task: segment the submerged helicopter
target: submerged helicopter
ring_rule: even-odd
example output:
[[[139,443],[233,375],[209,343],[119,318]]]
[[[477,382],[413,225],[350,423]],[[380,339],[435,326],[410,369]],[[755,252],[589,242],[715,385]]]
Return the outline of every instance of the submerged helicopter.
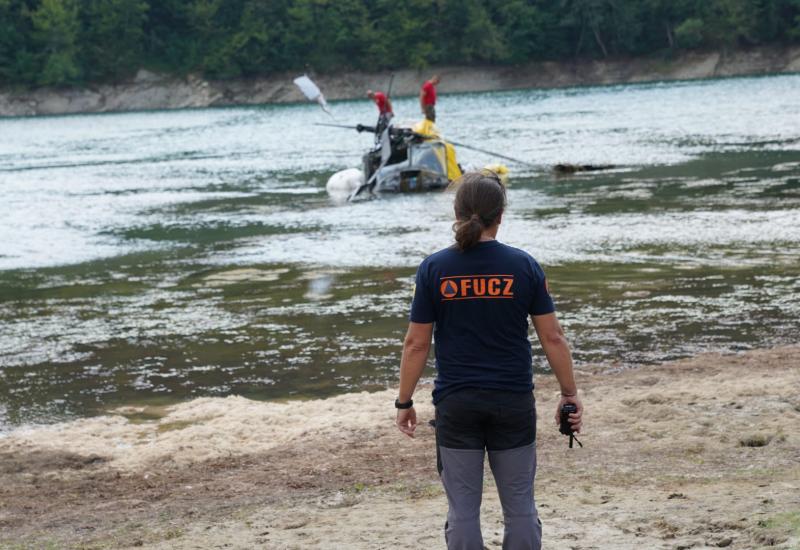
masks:
[[[433,122],[426,119],[414,125],[396,126],[380,117],[376,126],[321,123],[315,125],[351,129],[361,132],[368,131],[375,135],[374,145],[362,156],[362,169],[352,168],[335,173],[329,179],[325,187],[330,194],[353,200],[367,190],[369,194],[413,192],[440,190],[448,187],[450,183],[460,177],[464,170],[457,161],[454,146],[479,152],[535,169],[542,168],[522,160],[466,144],[443,139]],[[328,115],[333,116],[324,96],[318,86],[305,74],[293,80],[308,100],[317,102]],[[582,172],[613,169],[615,165],[569,164],[562,163],[551,167],[555,175],[567,175]],[[507,183],[509,170],[504,164],[493,163],[482,167],[497,174],[503,183]],[[394,78],[392,74],[388,88],[390,91]]]
[[[376,127],[359,124],[355,126],[321,123],[320,125],[355,129],[359,132],[373,132],[376,137],[374,146],[362,156],[362,169],[351,169],[343,170],[331,176],[326,187],[333,193],[347,191],[351,200],[364,192],[375,193],[417,192],[444,189],[454,180],[462,175],[462,167],[457,163],[455,150],[452,144],[442,139],[437,129],[430,121],[425,120],[411,127],[388,125],[376,133]]]
[[[316,125],[352,129],[360,132],[369,131],[375,135],[374,146],[362,156],[362,169],[351,168],[336,173],[328,180],[326,188],[331,195],[347,195],[351,201],[367,190],[369,194],[384,193],[418,192],[443,189],[462,175],[463,170],[456,160],[455,146],[473,150],[499,158],[530,166],[529,163],[497,153],[465,144],[444,140],[433,122],[427,119],[411,126],[395,126],[388,120],[380,118],[375,126],[320,123]],[[309,100],[318,102],[326,113],[333,116],[320,89],[306,74],[295,79],[294,83]],[[501,164],[491,164],[483,167],[496,173],[503,181],[507,180],[508,168]],[[394,78],[393,74],[388,86],[390,90]]]

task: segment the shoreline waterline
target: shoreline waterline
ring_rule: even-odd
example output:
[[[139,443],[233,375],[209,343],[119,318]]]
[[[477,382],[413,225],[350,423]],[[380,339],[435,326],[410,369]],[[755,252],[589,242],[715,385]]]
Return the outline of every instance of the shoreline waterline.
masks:
[[[235,394],[219,397],[202,397],[160,405],[124,404],[86,418],[78,418],[52,424],[38,424],[17,426],[5,433],[5,437],[41,447],[53,446],[76,453],[105,455],[105,462],[110,466],[126,470],[137,470],[168,454],[173,455],[175,464],[180,466],[230,455],[236,445],[231,443],[247,435],[247,443],[253,447],[239,449],[242,453],[256,454],[306,435],[328,437],[343,425],[341,419],[330,424],[324,416],[336,410],[357,410],[356,414],[346,420],[351,425],[372,422],[384,413],[392,411],[396,388],[392,386],[383,389],[342,393],[322,398],[307,397],[275,400],[256,400]],[[800,367],[800,347],[793,345],[726,353],[708,352],[664,363],[634,367],[613,366],[609,364],[576,366],[575,373],[587,384],[596,377],[635,376],[647,371],[669,377],[670,366],[690,363],[701,363],[707,357],[715,364],[737,363],[752,357],[776,355],[791,357],[792,363],[785,368]],[[182,442],[190,439],[211,441],[216,436],[225,440],[214,449],[205,449],[202,454],[180,453]],[[423,378],[417,391],[416,406],[428,414],[432,409],[430,396],[432,378]],[[548,373],[534,376],[535,392],[551,390],[556,379]],[[145,448],[154,445],[164,450],[142,453],[137,447]],[[260,426],[270,433],[245,433],[254,426]],[[204,426],[204,431],[194,433],[190,428]],[[180,435],[173,440],[173,431]]]
[[[363,99],[366,89],[382,89],[392,76],[394,97],[416,97],[421,83],[430,75],[436,73],[443,76],[442,93],[463,93],[528,89],[546,89],[691,80],[728,77],[788,74],[800,72],[800,47],[763,46],[730,51],[688,51],[669,56],[615,57],[600,60],[544,61],[511,66],[441,66],[421,70],[405,69],[375,73],[349,71],[315,76],[329,100]],[[96,84],[84,89],[39,89],[22,92],[0,89],[0,117],[181,109],[245,105],[269,105],[304,102],[305,98],[290,82],[299,72],[284,73],[242,80],[214,81],[193,74],[183,78],[157,74],[143,69],[130,81],[111,84]]]

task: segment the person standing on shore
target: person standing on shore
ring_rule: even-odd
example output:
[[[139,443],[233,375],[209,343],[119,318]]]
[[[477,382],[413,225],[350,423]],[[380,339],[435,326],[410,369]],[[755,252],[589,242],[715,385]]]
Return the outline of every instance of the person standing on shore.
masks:
[[[441,80],[439,75],[435,75],[423,84],[420,91],[420,102],[421,110],[427,120],[435,123],[436,119],[435,105],[436,103],[436,87],[440,82]]]
[[[527,253],[495,240],[506,204],[505,188],[494,173],[472,172],[461,177],[455,199],[455,245],[427,257],[418,268],[408,330],[403,346],[396,423],[399,430],[412,438],[418,423],[412,397],[427,360],[434,330],[437,374],[433,391],[437,452],[437,467],[450,505],[444,530],[448,549],[483,550],[480,522],[484,461],[487,450],[505,518],[503,549],[541,549],[541,524],[535,504],[533,486],[536,467],[536,412],[533,394],[532,353],[527,330],[530,317],[549,363],[562,389],[556,413],[557,424],[562,405],[572,403],[578,410],[568,418],[575,432],[580,432],[583,407],[577,394],[570,349],[557,319],[545,276],[539,264]]]
[[[388,126],[389,122],[393,117],[393,110],[390,98],[387,95],[380,91],[367,90],[366,94],[377,106],[379,113],[378,121],[376,125],[376,135],[380,136],[384,129]]]

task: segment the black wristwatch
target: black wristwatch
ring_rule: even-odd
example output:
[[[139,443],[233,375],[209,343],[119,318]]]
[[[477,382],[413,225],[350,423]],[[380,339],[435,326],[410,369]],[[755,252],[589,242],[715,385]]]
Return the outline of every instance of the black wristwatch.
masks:
[[[413,407],[413,401],[414,400],[410,399],[406,402],[402,403],[397,399],[395,401],[395,407],[398,409],[408,409],[412,407]]]

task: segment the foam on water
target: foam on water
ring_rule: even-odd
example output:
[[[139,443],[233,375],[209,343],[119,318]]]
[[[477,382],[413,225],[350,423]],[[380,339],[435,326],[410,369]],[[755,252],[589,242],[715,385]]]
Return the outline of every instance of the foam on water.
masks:
[[[317,170],[329,174],[341,168],[358,166],[361,151],[370,144],[371,136],[312,125],[326,118],[314,105],[293,106],[14,119],[0,120],[0,239],[5,244],[0,252],[0,270],[58,265],[131,252],[147,244],[113,237],[137,222],[137,216],[178,203],[194,203],[215,198],[235,199],[242,190],[264,194],[316,194],[308,185],[290,188],[279,183],[283,175]],[[607,164],[630,166],[677,163],[711,151],[742,149],[754,143],[772,142],[782,149],[800,147],[797,130],[800,119],[800,101],[796,93],[800,75],[713,81],[457,95],[442,94],[440,127],[453,139],[474,143],[545,167],[560,162]],[[342,121],[369,121],[373,114],[367,101],[335,103],[335,112]],[[412,117],[417,110],[414,99],[398,98],[395,106],[401,116]],[[461,161],[481,164],[492,159],[483,154],[461,151]],[[364,216],[364,209],[355,208],[328,216]],[[360,253],[339,262],[356,266]],[[381,207],[366,207],[375,216]],[[245,253],[251,254],[252,244],[245,243]],[[327,176],[313,186],[319,188]]]
[[[530,251],[545,264],[586,261],[651,261],[660,257],[637,250],[657,246],[692,247],[697,253],[688,260],[696,264],[727,262],[724,258],[704,252],[715,247],[784,243],[800,247],[800,209],[755,212],[741,209],[693,212],[633,213],[536,216],[536,210],[555,208],[560,204],[534,191],[513,191],[509,193],[510,206],[499,237],[508,244]],[[261,218],[264,223],[282,225],[293,230],[279,239],[261,239],[242,240],[236,249],[211,257],[210,261],[222,263],[303,263],[350,267],[365,266],[416,266],[421,258],[452,243],[451,220],[452,195],[439,195],[432,197],[412,197],[361,203],[344,209],[322,208],[268,215]],[[675,257],[662,257],[671,263]],[[382,220],[377,229],[375,219]]]

